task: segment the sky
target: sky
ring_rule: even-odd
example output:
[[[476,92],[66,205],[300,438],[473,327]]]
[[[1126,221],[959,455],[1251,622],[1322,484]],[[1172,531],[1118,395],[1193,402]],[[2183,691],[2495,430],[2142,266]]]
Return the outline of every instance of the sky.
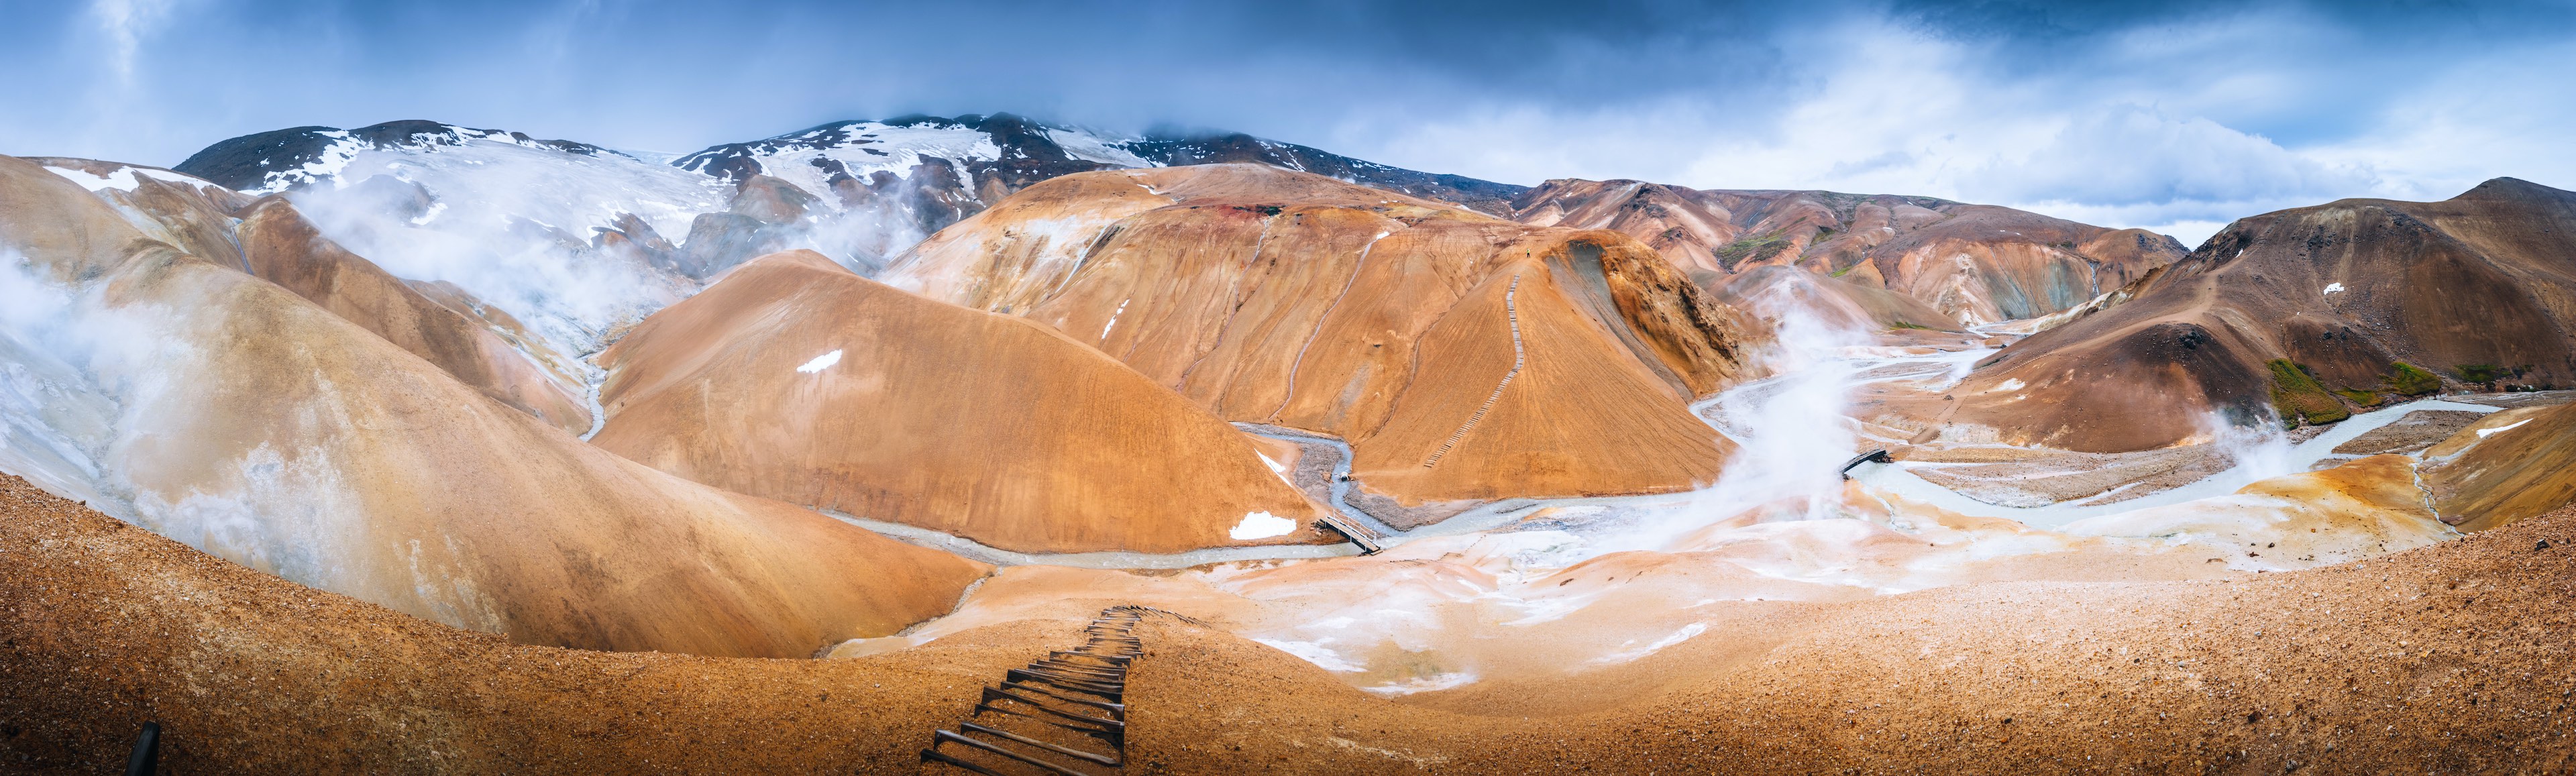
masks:
[[[350,127],[414,117],[628,149],[682,152],[853,118],[1007,112],[1123,133],[1171,126],[1241,131],[1398,166],[1529,185],[1551,178],[1631,178],[1705,188],[1804,188],[1929,196],[2013,206],[2104,226],[2155,228],[2194,244],[2236,217],[2355,196],[2440,200],[2498,175],[2576,190],[2576,2],[1916,2],[1907,0],[1728,3],[1599,0],[1595,2],[841,2],[371,2],[175,0],[0,0],[0,154],[80,156],[167,166],[224,137],[301,125]]]

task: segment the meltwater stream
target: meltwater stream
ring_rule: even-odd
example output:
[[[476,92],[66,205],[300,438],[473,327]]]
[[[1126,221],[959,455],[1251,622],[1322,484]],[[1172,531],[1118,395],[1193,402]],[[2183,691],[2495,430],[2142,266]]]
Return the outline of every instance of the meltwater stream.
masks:
[[[1852,471],[1852,477],[1869,487],[1969,516],[2011,519],[2036,528],[2053,529],[2077,520],[2225,495],[2266,477],[2307,471],[2346,442],[2417,411],[2439,410],[2492,413],[2500,408],[2433,398],[2400,404],[2351,417],[2326,432],[2290,447],[2281,458],[2256,462],[2245,462],[2192,483],[2133,499],[2107,504],[2083,504],[2078,500],[2036,507],[2011,507],[1979,501],[1926,480],[1912,473],[1905,462],[1890,464],[1866,463]]]
[[[1912,380],[1933,381],[1935,391],[1964,378],[1970,366],[1994,351],[1987,349],[1898,354],[1885,347],[1847,346],[1833,349],[1837,357],[1812,359],[1778,375],[1741,384],[1690,406],[1718,434],[1745,449],[1760,449],[1766,472],[1724,478],[1701,489],[1679,493],[1567,498],[1507,498],[1481,505],[1440,523],[1399,531],[1347,502],[1352,451],[1344,439],[1292,429],[1257,427],[1245,432],[1288,441],[1328,445],[1340,453],[1330,479],[1330,506],[1352,521],[1381,532],[1389,549],[1419,539],[1480,533],[1519,523],[1540,509],[1592,507],[1656,512],[1657,518],[1587,533],[1609,541],[1600,548],[1648,548],[1671,536],[1700,527],[1698,518],[1804,492],[1820,493],[1839,478],[1832,467],[1851,455],[1850,432],[1838,426],[1831,435],[1775,427],[1781,415],[1815,426],[1854,388],[1867,383]],[[2318,436],[2179,487],[2109,504],[2086,504],[2079,499],[2038,507],[2003,506],[1978,500],[1911,473],[1909,462],[1864,463],[1849,474],[1871,489],[1963,515],[2013,520],[2038,529],[2054,529],[2079,520],[2225,495],[2263,478],[2306,471],[2346,442],[2417,411],[2440,410],[2493,413],[2497,407],[2430,398],[2355,415]],[[1054,565],[1098,569],[1175,569],[1235,561],[1317,559],[1358,555],[1352,544],[1212,548],[1182,553],[1095,552],[1064,554],[1018,553],[932,530],[828,512],[838,519],[908,542],[933,547],[996,565]],[[1784,434],[1827,443],[1812,454],[1779,450]],[[1798,480],[1800,473],[1813,474],[1818,483]],[[1832,411],[1837,425],[1848,418]]]
[[[2010,572],[2011,557],[2082,551],[2113,559],[2157,556],[2174,546],[2165,537],[2144,541],[2019,530],[1997,525],[1962,527],[1909,519],[1854,519],[1853,492],[1836,470],[1861,440],[1846,405],[1853,391],[1878,383],[1905,382],[1907,391],[1950,388],[1989,350],[1918,353],[1859,346],[1809,351],[1810,360],[1695,403],[1690,410],[1740,450],[1719,482],[1688,492],[1591,498],[1501,500],[1412,531],[1393,531],[1347,503],[1350,451],[1340,439],[1287,429],[1251,427],[1246,432],[1331,448],[1343,459],[1333,468],[1329,499],[1347,518],[1387,532],[1382,565],[1232,563],[1356,556],[1353,545],[1220,548],[1180,554],[1094,553],[1049,556],[1006,553],[922,529],[849,519],[876,530],[1003,565],[1045,565],[1100,569],[1194,569],[1139,579],[1034,569],[963,603],[957,613],[852,649],[851,655],[919,645],[969,628],[1038,611],[1032,604],[1097,581],[1106,592],[1231,610],[1235,632],[1306,660],[1371,693],[1390,697],[1443,691],[1531,671],[1588,671],[1625,663],[1726,628],[1699,608],[1722,601],[1827,600],[1908,592],[1977,578],[1968,567]],[[2302,444],[2275,443],[2275,449],[2183,487],[2117,504],[2012,508],[1980,502],[1913,475],[1904,464],[1866,464],[1852,472],[1865,492],[1973,516],[2000,518],[2047,530],[2081,519],[2230,493],[2261,477],[2306,470],[2346,442],[2419,410],[2496,411],[2495,407],[2432,398],[2360,415]],[[1637,581],[1637,571],[1686,569]],[[2198,573],[2202,554],[2184,559]]]

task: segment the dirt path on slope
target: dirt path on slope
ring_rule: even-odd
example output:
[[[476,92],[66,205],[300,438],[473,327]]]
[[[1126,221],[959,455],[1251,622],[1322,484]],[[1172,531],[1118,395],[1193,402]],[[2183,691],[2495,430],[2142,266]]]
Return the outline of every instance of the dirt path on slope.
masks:
[[[1846,604],[1763,604],[1764,617],[1738,619],[1630,663],[1585,674],[1556,693],[1602,692],[1597,683],[1667,687],[1615,711],[1541,717],[1559,704],[1495,700],[1471,714],[1374,697],[1269,646],[1193,626],[1149,624],[1129,687],[1131,773],[1603,772],[2016,772],[2225,773],[2563,770],[2571,767],[2568,700],[2576,688],[2569,596],[2576,579],[2576,509],[2449,543],[2338,568],[2193,583],[1969,585]],[[0,477],[0,772],[110,773],[143,720],[162,721],[168,773],[787,773],[912,772],[930,731],[964,716],[984,683],[1042,653],[1079,644],[1080,621],[1014,623],[959,633],[911,650],[841,661],[719,659],[517,646],[296,585],[210,557]],[[1777,643],[1756,660],[1714,659],[1756,637]]]

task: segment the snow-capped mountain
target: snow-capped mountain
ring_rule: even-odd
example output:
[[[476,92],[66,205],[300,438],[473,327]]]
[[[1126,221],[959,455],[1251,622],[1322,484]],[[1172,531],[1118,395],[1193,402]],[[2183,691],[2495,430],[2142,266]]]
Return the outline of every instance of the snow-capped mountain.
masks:
[[[837,122],[762,140],[720,145],[677,157],[423,120],[396,121],[352,129],[300,127],[231,138],[201,151],[171,169],[249,196],[285,196],[326,237],[407,280],[451,285],[521,321],[537,341],[523,343],[530,357],[581,383],[596,385],[601,375],[579,357],[612,343],[623,327],[694,293],[715,275],[757,255],[811,248],[865,275],[933,233],[1035,183],[1083,171],[1248,161],[1326,175],[1352,183],[1457,202],[1504,215],[1521,187],[1410,171],[1241,134],[1165,132],[1138,138],[996,114]]]
[[[461,147],[473,142],[501,143],[587,156],[624,155],[587,144],[560,140],[540,140],[518,132],[470,128],[422,120],[402,120],[348,130],[317,126],[297,127],[236,137],[213,144],[173,168],[247,194],[273,193],[343,175],[349,163],[366,150],[414,150],[433,147]]]
[[[1238,162],[1261,163],[1411,195],[1454,202],[1498,215],[1509,216],[1509,201],[1527,187],[1403,169],[1239,133],[1163,131],[1132,137],[1077,127],[1048,124],[1006,113],[948,118],[915,115],[876,121],[841,121],[762,140],[713,146],[674,161],[682,168],[739,181],[755,174],[777,177],[817,195],[838,195],[842,204],[862,201],[869,192],[888,192],[897,180],[944,190],[954,177],[957,196],[916,204],[964,212],[922,212],[924,231],[934,231],[1012,192],[1052,177],[1095,170]],[[942,177],[942,181],[920,178],[921,171]]]
[[[1050,127],[1005,114],[989,117],[970,115],[954,119],[914,116],[878,121],[841,121],[767,139],[714,146],[673,161],[677,167],[735,180],[763,173],[793,182],[812,193],[827,194],[854,185],[864,186],[883,175],[906,176],[927,162],[959,176],[960,188],[974,192],[977,179],[992,180],[1014,188],[1059,175],[1105,168],[1160,166],[1117,147],[1125,139],[1109,138],[1081,130]]]
[[[172,169],[249,194],[286,193],[303,200],[368,200],[362,209],[398,213],[401,227],[444,229],[463,223],[628,254],[667,273],[701,279],[763,252],[810,247],[865,273],[908,246],[1020,189],[1057,176],[1099,170],[1236,162],[1267,164],[1416,196],[1446,200],[1507,217],[1521,186],[1408,170],[1238,133],[1164,131],[1128,136],[1003,114],[840,121],[766,139],[717,145],[658,164],[666,156],[421,120],[394,121],[360,128],[297,127],[218,141]],[[360,235],[334,233],[345,242],[370,243]],[[381,246],[398,254],[411,242]]]
[[[613,331],[693,292],[703,276],[684,271],[660,234],[689,234],[704,214],[725,212],[734,192],[719,180],[582,143],[533,139],[524,134],[423,121],[398,121],[354,129],[307,127],[257,134],[216,143],[173,169],[252,194],[286,196],[326,237],[402,278],[425,283],[448,282],[523,322],[538,339],[528,355],[574,376],[591,371],[576,358],[604,346]]]

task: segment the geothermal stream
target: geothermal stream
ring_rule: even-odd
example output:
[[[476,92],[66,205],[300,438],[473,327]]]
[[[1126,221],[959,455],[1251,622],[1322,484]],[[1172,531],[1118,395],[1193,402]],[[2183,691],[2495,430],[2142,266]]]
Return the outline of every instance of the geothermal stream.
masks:
[[[1884,464],[1866,463],[1852,471],[1853,478],[1870,487],[1969,516],[2011,519],[2035,528],[2052,529],[2077,520],[2225,495],[2263,478],[2306,471],[2333,454],[2334,448],[2419,410],[2441,410],[2492,413],[2500,408],[2433,398],[2414,401],[2356,415],[2337,424],[2333,429],[2283,450],[2278,456],[2262,456],[2194,482],[2141,497],[2109,504],[2084,504],[2090,497],[2038,507],[2011,507],[1979,501],[1926,480],[1908,471],[1908,463]]]
[[[1334,449],[1328,501],[1347,521],[1381,533],[1390,564],[1367,582],[1327,572],[1297,584],[1262,579],[1304,564],[1237,564],[1244,561],[1323,560],[1358,555],[1354,544],[1217,548],[1177,554],[1110,552],[1049,555],[1008,552],[937,532],[834,514],[871,530],[1000,565],[1046,565],[1098,569],[1193,569],[1165,582],[1252,607],[1237,632],[1333,672],[1363,690],[1386,697],[1443,691],[1537,668],[1489,645],[1524,640],[1561,656],[1576,672],[1630,662],[1710,631],[1697,607],[1723,600],[1752,600],[1792,589],[1839,589],[1855,595],[1885,595],[1961,582],[1954,569],[2007,556],[2064,551],[2083,539],[1927,526],[1900,513],[1883,519],[1852,514],[1839,467],[1860,445],[1848,400],[1863,385],[1906,381],[1936,392],[1956,384],[1990,349],[1913,353],[1855,344],[1860,338],[1793,317],[1783,323],[1770,377],[1738,385],[1689,408],[1740,450],[1718,481],[1689,492],[1608,497],[1499,500],[1425,527],[1400,532],[1348,503],[1352,450],[1343,440],[1291,429],[1242,423],[1245,433]],[[2047,531],[2081,519],[2225,495],[2262,478],[2307,471],[2344,443],[2419,410],[2497,411],[2497,407],[2434,398],[2359,414],[2296,446],[2274,432],[2234,453],[2231,467],[2188,484],[2114,504],[2084,503],[2097,495],[2027,509],[1985,503],[1912,474],[1910,463],[1864,464],[1850,475],[1881,503],[1910,501],[1969,516],[2002,518]],[[1788,587],[1690,587],[1696,583],[1665,581],[1701,600],[1678,609],[1661,603],[1609,622],[1597,614],[1577,625],[1565,618],[1598,605],[1626,610],[1652,598],[1609,598],[1611,590],[1564,589],[1562,571],[1594,558],[1629,551],[1694,554],[1714,550],[1717,563]],[[1012,612],[1023,590],[984,604],[971,592],[956,611],[881,640],[853,641],[854,655],[916,646]],[[1893,532],[1927,543],[1925,549],[1875,562],[1864,549]],[[1140,589],[1137,603],[1165,604]]]
[[[1913,463],[1865,463],[1849,472],[1853,479],[1872,489],[1968,516],[2007,519],[2048,530],[2082,519],[2180,503],[2230,493],[2262,478],[2307,471],[2344,443],[2416,411],[2441,410],[2493,413],[2498,407],[2429,398],[2359,414],[2304,442],[2288,446],[2276,438],[2227,469],[2185,485],[2114,503],[2086,504],[2094,495],[2039,507],[2012,507],[1981,501],[1912,474]],[[1804,369],[1742,384],[1691,405],[1691,411],[1728,440],[1749,448],[1762,443],[1763,432],[1739,416],[1764,412],[1778,394],[1815,392],[1817,379],[1846,383],[1842,391],[1867,383],[1927,378],[1949,372],[1951,384],[1963,377],[1967,366],[1995,352],[1987,349],[1895,356],[1857,355],[1876,348],[1858,347]],[[1508,498],[1481,505],[1438,523],[1400,531],[1347,502],[1353,453],[1347,442],[1334,437],[1272,426],[1245,427],[1246,433],[1293,442],[1328,444],[1339,453],[1329,481],[1331,505],[1346,519],[1383,535],[1381,544],[1391,548],[1416,539],[1471,534],[1508,526],[1543,508],[1589,507],[1657,512],[1682,510],[1741,483],[1724,480],[1686,493],[1560,498]],[[1055,565],[1094,569],[1175,569],[1238,561],[1316,559],[1359,555],[1351,544],[1230,547],[1166,554],[1115,551],[1055,554],[1013,552],[938,531],[824,510],[833,517],[888,536],[999,565]],[[1790,465],[1818,466],[1821,459],[1808,454]],[[1828,458],[1850,454],[1836,447]]]

